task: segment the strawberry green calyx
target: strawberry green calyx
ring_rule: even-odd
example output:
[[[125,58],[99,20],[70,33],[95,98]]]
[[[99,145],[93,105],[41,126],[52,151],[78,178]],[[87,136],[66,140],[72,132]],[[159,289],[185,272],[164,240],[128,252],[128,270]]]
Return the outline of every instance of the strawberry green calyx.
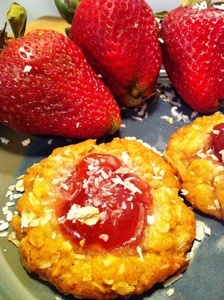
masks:
[[[81,0],[64,0],[64,3],[68,5],[71,9],[75,10],[78,6],[80,4]]]
[[[10,38],[8,36],[6,31],[7,23],[5,23],[4,27],[1,31],[0,29],[0,52],[5,48],[10,40]]]
[[[13,2],[8,12],[7,13],[7,19],[11,27],[15,38],[18,38],[23,36],[25,32],[27,20],[27,14],[25,8],[19,4],[15,2]]]
[[[105,133],[109,135],[115,134],[114,133],[118,130],[119,130],[121,122],[120,117],[119,115],[119,118],[116,118],[112,116],[111,119],[111,125],[110,129]]]
[[[184,0],[181,5],[182,7],[193,6],[197,4],[199,4],[203,2],[207,2],[205,3],[209,6],[211,4],[211,0]]]
[[[125,93],[125,97],[122,97],[117,101],[121,104],[119,105],[124,105],[128,107],[136,107],[140,106],[147,101],[148,102],[152,102],[152,103],[156,101],[154,97],[155,95],[155,86],[154,84],[150,85],[147,89],[140,89],[138,85],[134,84],[133,86],[129,86]]]
[[[79,0],[65,0],[64,2],[61,0],[54,0],[56,6],[58,10],[58,11],[62,18],[70,24],[71,24],[74,16],[74,13],[80,2]]]
[[[23,36],[25,32],[26,27],[27,17],[26,11],[24,7],[15,2],[13,2],[10,7],[7,13],[7,20],[11,27],[14,37],[15,38],[19,38]],[[7,23],[6,21],[4,27],[0,32],[0,52],[4,49],[13,38],[8,36],[7,31],[6,33]]]
[[[140,105],[143,101],[143,94],[136,85],[133,85],[128,87],[125,93],[125,97],[123,97],[120,99],[118,99],[118,103],[119,101],[121,105],[124,105],[128,107],[136,107]]]
[[[154,14],[156,18],[163,19],[168,13],[168,11],[160,11],[162,12],[158,12]]]

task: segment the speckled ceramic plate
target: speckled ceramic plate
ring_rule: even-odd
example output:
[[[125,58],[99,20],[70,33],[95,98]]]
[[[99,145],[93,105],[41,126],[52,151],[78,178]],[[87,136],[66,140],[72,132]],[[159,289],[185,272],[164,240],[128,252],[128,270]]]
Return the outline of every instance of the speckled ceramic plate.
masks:
[[[168,298],[166,293],[169,288],[164,288],[163,285],[157,285],[151,290],[142,295],[130,298],[130,300],[157,300],[162,299],[183,300],[219,300],[224,299],[224,231],[223,224],[219,221],[201,214],[196,213],[196,218],[206,224],[211,230],[211,235],[206,235],[200,243],[188,268],[181,279],[172,284],[171,288],[174,288],[174,294]],[[193,120],[194,113],[175,96],[174,92],[169,84],[163,89],[158,101],[154,103],[149,103],[144,109],[128,109],[122,111],[123,125],[115,135],[121,137],[133,136],[146,142],[155,147],[160,151],[164,151],[168,140],[171,134],[178,128]],[[44,157],[48,156],[54,148],[72,143],[77,143],[77,140],[68,140],[61,138],[41,137],[27,136],[29,135],[19,133],[0,125],[0,203],[1,207],[5,206],[8,199],[5,195],[9,186],[14,185],[16,181],[16,177],[24,173],[26,168],[34,163],[38,162]],[[21,264],[18,253],[17,247],[8,241],[7,237],[0,237],[0,300],[10,300],[14,299],[21,300],[25,299],[30,300],[39,299],[44,300],[67,299],[75,299],[72,297],[65,297],[61,295],[52,287],[35,276],[30,276],[24,269]],[[31,143],[25,147],[22,143],[30,138]],[[173,118],[173,124],[167,123],[167,117]],[[159,82],[169,83],[166,78],[160,78]],[[0,219],[4,221],[5,217],[1,210],[0,215]],[[9,207],[12,212],[15,207]]]

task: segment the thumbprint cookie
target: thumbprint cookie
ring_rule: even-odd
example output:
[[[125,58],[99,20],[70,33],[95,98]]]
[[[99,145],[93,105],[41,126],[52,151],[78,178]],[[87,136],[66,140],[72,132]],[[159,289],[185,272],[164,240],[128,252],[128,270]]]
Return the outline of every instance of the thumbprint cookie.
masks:
[[[167,162],[172,166],[180,180],[185,193],[187,201],[196,209],[204,213],[215,217],[221,220],[224,220],[224,190],[223,186],[224,180],[224,115],[219,112],[209,116],[198,117],[190,124],[179,129],[170,137],[164,156]]]
[[[18,214],[13,217],[12,224],[19,242],[19,251],[23,265],[28,272],[35,273],[55,286],[61,293],[89,299],[112,299],[119,297],[137,295],[146,291],[158,282],[162,282],[169,277],[185,270],[188,265],[188,254],[195,237],[195,219],[194,214],[184,203],[178,195],[180,184],[171,167],[162,159],[160,155],[154,152],[142,142],[127,138],[123,139],[115,138],[112,142],[99,144],[94,140],[88,140],[75,145],[71,145],[55,149],[50,156],[27,169],[24,181],[25,192],[18,202],[17,206]]]

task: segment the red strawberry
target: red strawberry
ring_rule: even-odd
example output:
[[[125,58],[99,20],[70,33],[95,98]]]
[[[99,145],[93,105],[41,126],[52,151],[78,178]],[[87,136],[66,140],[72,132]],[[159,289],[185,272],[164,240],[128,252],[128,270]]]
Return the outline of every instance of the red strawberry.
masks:
[[[102,79],[110,89],[114,95],[116,100],[122,105],[131,106],[137,106],[144,102],[146,98],[154,92],[156,83],[161,65],[161,54],[158,39],[158,25],[151,9],[145,0],[82,0],[75,12],[69,36],[75,43],[80,46],[91,65],[98,74],[102,75]]]
[[[75,45],[72,41],[61,34],[54,31],[42,30],[36,30],[29,33],[23,37],[12,40],[5,48],[0,55],[0,121],[4,124],[17,130],[28,133],[43,135],[55,135],[67,137],[84,138],[97,138],[107,133],[112,133],[117,130],[121,122],[119,109],[116,102],[108,89],[95,73],[87,62],[79,47]]]
[[[223,7],[207,7],[205,0],[201,5],[197,4],[193,6],[179,7],[168,13],[162,22],[161,37],[163,39],[162,48],[163,61],[168,75],[175,88],[184,101],[193,109],[201,113],[210,113],[216,111],[221,104],[218,100],[224,100],[224,14]]]

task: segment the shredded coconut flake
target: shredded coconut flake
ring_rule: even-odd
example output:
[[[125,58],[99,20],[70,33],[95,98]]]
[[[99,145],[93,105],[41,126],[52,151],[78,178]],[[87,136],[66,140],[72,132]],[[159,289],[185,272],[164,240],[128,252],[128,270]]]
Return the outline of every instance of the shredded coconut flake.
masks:
[[[26,65],[23,70],[24,73],[28,73],[32,70],[32,66],[28,65]]]
[[[216,209],[219,210],[221,209],[221,207],[220,203],[218,199],[215,199],[214,202]]]
[[[3,231],[9,228],[9,223],[8,222],[4,222],[0,224],[0,231]]]
[[[195,255],[195,254],[201,243],[201,241],[199,241],[195,240],[192,247],[190,252],[188,254],[188,259],[191,260],[192,260]]]
[[[22,193],[24,190],[23,183],[23,179],[24,175],[20,175],[22,176],[17,177],[17,181],[18,180],[16,184],[8,186],[8,189],[5,195],[5,196],[7,199],[4,206],[1,208],[5,219],[4,220],[0,220],[0,231],[2,231],[0,235],[0,237],[7,237],[8,235],[8,231],[6,231],[9,227],[9,222],[11,222],[13,216],[13,212],[11,209],[15,204],[15,199],[19,199],[22,195]],[[14,212],[14,214],[17,214],[19,212]]]
[[[31,140],[29,138],[27,139],[26,139],[21,142],[24,147],[25,147],[31,144]]]
[[[19,247],[20,242],[16,236],[15,232],[13,232],[15,231],[11,232],[8,238],[8,241],[12,242],[15,246]]]
[[[16,184],[15,187],[15,188],[17,192],[22,192],[20,193],[24,192],[24,183],[23,179],[19,179]]]
[[[22,220],[21,225],[22,228],[25,228],[29,226],[32,220],[34,220],[34,219],[36,216],[34,212],[30,211],[23,211],[21,215],[22,219],[21,217]]]
[[[183,274],[179,274],[179,275],[174,276],[167,279],[163,284],[164,287],[166,288],[170,286],[175,282],[183,277]]]
[[[220,3],[219,5],[213,5],[213,7],[215,7],[217,9],[224,10],[224,3]]]
[[[3,231],[5,232],[0,232],[0,237],[7,237],[8,235],[8,231]]]
[[[211,230],[204,222],[197,220],[196,223],[196,237],[190,252],[188,254],[188,259],[191,260],[192,260],[195,255],[196,252],[205,236],[206,235],[210,236],[211,234]]]
[[[21,198],[22,194],[20,193],[15,193],[17,194],[13,194],[13,199],[15,200]]]
[[[127,189],[131,191],[132,194],[138,193],[140,194],[143,192],[134,185],[131,181],[132,178],[125,178],[124,180],[120,179],[122,178],[118,176],[114,178],[112,178],[112,182],[117,185],[119,184],[123,186]]]
[[[122,201],[121,206],[121,207],[123,210],[127,209],[127,206],[125,201]]]
[[[166,291],[166,295],[169,297],[173,295],[175,291],[175,289],[173,288],[171,288]]]
[[[207,2],[206,1],[202,1],[204,2],[194,4],[193,7],[194,8],[199,10],[200,11],[206,9],[207,9],[208,5],[207,7]]]
[[[211,228],[207,226],[205,226],[204,229],[205,234],[209,236],[211,235]]]
[[[132,119],[136,121],[143,121],[143,118],[142,118],[138,116],[131,116]]]
[[[48,140],[48,144],[51,145],[54,139],[53,138]]]
[[[160,117],[162,118],[160,119],[163,119],[168,122],[168,123],[172,125],[174,122],[173,118],[165,115]]]
[[[107,234],[102,234],[98,237],[101,239],[106,242],[108,241],[109,237]]]
[[[12,211],[9,210],[6,216],[6,221],[11,222],[13,214]]]
[[[67,191],[69,189],[68,185],[62,182],[60,185],[61,188]]]
[[[188,194],[190,192],[185,189],[181,189],[181,194],[184,196]]]
[[[9,144],[10,142],[10,140],[5,138],[6,137],[0,137],[0,140],[2,144]]]
[[[100,219],[100,214],[98,209],[92,206],[88,206],[82,207],[76,204],[73,204],[67,214],[66,219],[68,220],[72,220],[74,223],[76,220],[80,221],[80,222],[90,226],[95,225]]]
[[[178,112],[178,110],[177,112],[178,108],[177,106],[173,106],[171,109],[171,114],[178,119],[176,120],[179,121],[189,122],[189,118],[188,116],[183,114],[182,112]]]
[[[155,223],[155,216],[153,215],[149,216],[148,214],[147,219],[147,223],[150,225],[154,225]]]
[[[147,106],[145,102],[140,109],[141,110],[137,109],[134,110],[137,110],[137,115],[140,117],[144,117],[146,113]]]
[[[136,249],[139,256],[140,261],[141,260],[145,260],[144,259],[142,252],[142,248],[139,246],[137,246]]]
[[[197,111],[193,111],[191,115],[191,119],[194,119],[198,114],[198,112]]]
[[[127,152],[123,151],[122,154],[122,159],[123,163],[127,165],[129,161],[129,156]]]
[[[153,179],[155,179],[159,180],[163,179],[164,175],[165,175],[165,171],[159,167],[155,167],[157,166],[153,167],[153,170],[154,174]]]
[[[196,240],[201,241],[204,239],[205,235],[206,234],[210,235],[211,234],[211,230],[210,229],[204,222],[197,220],[196,223]]]
[[[159,42],[163,44],[164,42],[164,40],[163,39],[159,37],[159,39],[158,37]]]

